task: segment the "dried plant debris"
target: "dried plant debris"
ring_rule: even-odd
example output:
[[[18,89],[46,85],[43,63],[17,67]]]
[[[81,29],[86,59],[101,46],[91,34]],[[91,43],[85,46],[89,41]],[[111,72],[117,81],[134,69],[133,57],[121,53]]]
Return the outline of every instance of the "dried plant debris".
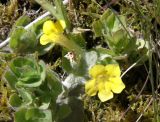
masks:
[[[31,0],[30,1],[18,0],[9,0],[11,1],[6,1],[6,3],[5,4],[1,2],[0,3],[0,16],[1,14],[0,21],[0,39],[2,40],[6,39],[6,38],[8,35],[13,24],[18,18],[24,14],[26,14],[32,18],[30,19],[35,19],[38,15],[38,13],[42,11],[40,11],[40,6]]]

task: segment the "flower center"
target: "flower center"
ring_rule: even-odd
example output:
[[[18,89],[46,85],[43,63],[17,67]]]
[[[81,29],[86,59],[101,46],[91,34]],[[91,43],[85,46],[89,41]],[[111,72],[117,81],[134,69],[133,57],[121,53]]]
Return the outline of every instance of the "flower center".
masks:
[[[107,81],[108,78],[106,74],[102,74],[100,75],[96,78],[98,82],[103,82]]]

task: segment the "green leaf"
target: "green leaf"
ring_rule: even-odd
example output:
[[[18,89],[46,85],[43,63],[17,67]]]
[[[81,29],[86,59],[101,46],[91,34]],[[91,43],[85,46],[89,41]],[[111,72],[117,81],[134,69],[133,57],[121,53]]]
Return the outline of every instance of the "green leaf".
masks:
[[[23,27],[15,29],[15,31],[16,32],[12,33],[10,42],[9,45],[10,43],[10,48],[14,49],[12,50],[17,50],[18,46],[19,48],[20,43],[19,42],[21,34],[22,35],[26,32],[24,28]],[[22,45],[22,47],[20,48],[22,51],[22,48],[26,48]],[[26,46],[26,41],[25,44]],[[28,44],[27,45],[28,47]]]
[[[92,25],[96,37],[103,36],[105,34],[112,34],[110,33],[115,32],[121,29],[125,29],[123,28],[126,27],[125,17],[121,15],[116,15],[112,10],[108,9],[104,12],[104,13],[99,20],[93,22]]]
[[[14,24],[10,33],[11,36],[13,32],[14,34],[15,29],[19,26],[23,26],[23,27],[27,25],[27,24],[31,22],[31,21],[30,17],[26,15],[22,15],[22,16],[17,19],[19,20],[16,20],[15,24]]]
[[[27,110],[25,116],[26,120],[27,120],[34,119],[32,120],[39,118],[43,118],[45,115],[37,108],[31,108]]]
[[[130,53],[135,50],[138,51],[137,48],[138,50],[138,46],[136,44],[136,39],[134,38],[130,38],[132,39],[128,39],[128,43],[125,48],[124,51],[129,54]]]
[[[14,73],[17,78],[16,86],[19,87],[36,87],[40,86],[45,79],[46,72],[45,67],[45,65],[43,61],[38,62],[37,63],[35,59],[27,57],[19,57],[15,59],[10,63],[10,68],[13,73]]]
[[[33,100],[30,92],[26,90],[23,88],[17,90],[22,99],[23,103],[22,102],[22,106],[25,106],[23,107],[30,105],[31,104]]]
[[[14,59],[13,59],[10,64],[9,67],[14,74],[18,77],[20,77],[21,73],[24,71],[24,67],[26,69],[27,68],[31,69],[32,67],[32,71],[35,67],[36,69],[34,62],[33,63],[32,59],[23,57],[18,57]]]
[[[88,51],[90,52],[86,52],[85,55],[85,59],[87,66],[87,70],[91,68],[92,66],[96,64],[96,62],[98,59],[98,55],[96,51]]]
[[[127,42],[125,42],[127,37],[127,34],[125,33],[126,32],[121,29],[117,31],[112,33],[111,35],[107,35],[106,38],[107,40],[105,41],[109,41],[110,45],[116,46],[119,42],[120,42],[122,46],[126,46],[126,44],[125,43]],[[119,41],[124,40],[121,42]]]
[[[91,51],[89,52],[85,52],[79,62],[79,63],[76,64],[72,66],[70,61],[64,57],[63,59],[62,57],[62,65],[65,70],[69,73],[71,73],[78,76],[85,76],[87,73],[89,68],[95,64],[97,60],[97,53],[95,51]]]
[[[40,120],[36,122],[53,122],[52,119],[52,114],[50,110],[44,110],[43,113],[45,116],[45,117],[38,119]]]
[[[85,117],[83,101],[82,101],[79,99],[75,97],[71,97],[69,101],[70,101],[69,104],[69,105],[71,108],[71,112],[67,117],[62,120],[59,121],[62,122],[85,122]]]
[[[39,55],[43,55],[53,48],[54,44],[42,45],[40,45],[40,43],[38,41],[42,33],[43,23],[49,19],[51,17],[45,17],[44,19],[40,20],[32,25],[30,28],[26,30],[22,27],[14,28],[14,30],[12,34],[10,35],[13,37],[11,43],[10,41],[10,46],[14,52],[23,53],[35,53],[33,52],[37,51]],[[22,18],[21,22],[22,21],[26,21],[24,20],[25,18],[28,19],[26,17]]]
[[[117,55],[113,52],[114,51],[109,49],[103,48],[97,48],[96,51],[98,54],[98,60],[102,60],[109,57],[113,57]]]
[[[39,66],[37,70],[38,73],[39,71],[39,75],[35,75],[27,77],[27,75],[24,79],[20,79],[17,83],[18,86],[31,87],[36,87],[40,86],[45,79],[46,74],[45,65],[43,61],[40,61],[39,64],[36,64]]]
[[[70,23],[67,17],[67,14],[63,4],[61,0],[55,0],[54,2],[56,6],[56,10],[55,8],[52,4],[45,0],[34,0],[38,3],[44,8],[48,11],[54,16],[55,16],[57,20],[64,20],[66,24],[68,30],[69,28],[70,30]]]
[[[45,54],[51,50],[55,45],[56,44],[51,44],[53,43],[45,45],[41,45],[39,44],[36,48],[36,50],[40,56]]]
[[[75,88],[79,85],[85,84],[84,83],[86,79],[84,77],[80,77],[73,74],[71,74],[68,76],[67,77],[63,82],[64,86],[65,86],[70,90],[74,89]]]
[[[128,53],[128,51],[126,50],[130,49],[128,50],[132,49],[130,48],[127,49],[126,47],[131,44],[132,39],[129,38],[125,30],[121,29],[115,32],[113,32],[110,34],[105,35],[105,40],[111,50],[115,52],[115,54],[122,55]],[[133,44],[132,46],[134,46]]]
[[[16,112],[15,111],[14,121],[17,122],[30,122],[26,120],[25,119],[25,114],[27,110],[24,108],[21,109]]]
[[[45,9],[51,13],[51,14],[57,18],[58,18],[59,15],[58,14],[55,8],[52,4],[45,0],[34,0],[39,4]]]
[[[48,108],[51,103],[51,95],[47,95],[46,96],[47,92],[45,92],[46,94],[41,96],[39,99],[40,99],[41,105],[40,104],[39,109],[44,109],[42,110],[48,109]]]
[[[69,38],[72,40],[83,49],[86,49],[86,44],[85,39],[84,39],[82,34],[80,33],[78,34],[70,34]]]
[[[10,105],[14,107],[18,107],[21,106],[22,102],[22,99],[15,93],[11,95],[9,99],[9,101]]]
[[[55,0],[54,2],[56,6],[56,9],[59,15],[57,19],[60,20],[64,20],[66,24],[67,29],[70,29],[70,23],[68,19],[67,13],[64,6],[62,2],[62,0]]]
[[[124,31],[124,26],[126,29],[126,20],[125,16],[121,15],[117,15],[115,21],[114,22],[114,26],[112,30],[112,32],[116,32],[118,30],[123,29]]]
[[[111,11],[109,15],[108,11],[107,13],[104,13],[101,18],[100,20],[105,27],[106,33],[108,31],[112,31],[113,27],[114,27],[115,17],[114,13],[112,12]]]
[[[64,119],[65,118],[70,114],[72,110],[71,109],[68,105],[64,104],[60,106],[59,107],[59,108],[56,116],[60,119]]]
[[[112,30],[114,25],[115,17],[114,13],[109,9],[107,9],[107,12],[106,10],[102,16],[101,15],[100,21],[104,27],[105,31],[105,33],[106,33]]]
[[[109,9],[107,9],[103,14],[100,19],[102,21],[106,21],[106,20],[112,13],[113,12]]]
[[[15,27],[20,26],[26,26],[29,22],[30,24],[31,20],[29,16],[27,15],[22,15],[22,16],[18,18],[18,19],[15,23],[14,25]]]
[[[109,29],[112,30],[114,26],[115,18],[115,16],[113,12],[108,18],[107,17],[106,23]]]
[[[63,86],[60,80],[60,79],[57,74],[53,71],[49,69],[47,69],[47,74],[46,72],[47,76],[46,74],[46,81],[50,84],[48,84],[50,88],[51,86],[51,94],[54,100],[56,101],[57,98],[59,94],[61,94],[63,90],[63,88],[62,90]]]
[[[37,75],[35,75],[31,77],[20,78],[17,80],[19,80],[16,85],[18,86],[16,87],[36,87],[40,86],[43,80],[41,80],[39,75],[35,76]]]
[[[52,118],[51,111],[49,110],[40,110],[36,108],[28,108],[30,109],[24,108],[22,108],[18,110],[15,114],[15,122],[52,122]]]
[[[111,57],[107,57],[104,59],[99,61],[98,63],[101,64],[105,65],[112,64],[118,64],[116,60]]]
[[[46,77],[49,83],[52,83],[52,81],[55,81],[56,83],[61,84],[60,79],[58,75],[56,72],[52,71],[51,69],[47,68],[47,75]],[[59,87],[55,87],[54,84],[52,84],[54,88],[54,87],[59,89]],[[54,83],[54,82],[53,82]],[[61,91],[61,90],[60,91]]]
[[[95,34],[96,38],[97,37],[103,36],[104,31],[104,27],[102,23],[100,22],[102,21],[97,20],[99,21],[94,21],[92,24],[93,30]]]
[[[18,81],[16,76],[15,75],[9,68],[5,73],[4,75],[4,79],[8,82],[11,88],[15,89],[15,86]]]
[[[32,52],[34,47],[35,47],[37,43],[36,38],[36,34],[34,32],[25,30],[23,27],[18,27],[18,29],[17,27],[11,35],[10,43],[10,47],[14,52],[21,53],[28,52],[26,53],[31,52]]]

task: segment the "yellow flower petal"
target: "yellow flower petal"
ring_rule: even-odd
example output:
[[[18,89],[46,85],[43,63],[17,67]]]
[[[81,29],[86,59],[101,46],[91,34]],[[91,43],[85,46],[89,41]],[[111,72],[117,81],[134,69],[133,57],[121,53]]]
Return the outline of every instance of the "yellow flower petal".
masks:
[[[105,89],[105,86],[103,81],[97,81],[96,84],[96,86],[98,89],[100,91]]]
[[[56,29],[56,33],[60,34],[63,33],[66,26],[64,21],[62,20],[57,21],[55,22],[55,26],[57,30]]]
[[[120,76],[121,73],[120,68],[118,64],[108,64],[110,65],[106,65],[105,68],[105,69],[107,73],[105,73],[109,76]]]
[[[61,20],[59,20],[54,23],[53,21],[50,20],[46,21],[43,25],[43,32],[48,35],[52,33],[60,34],[64,32],[64,30],[66,27],[65,21]]]
[[[45,45],[51,42],[51,39],[49,38],[50,37],[45,34],[43,34],[40,38],[40,43],[41,45]]]
[[[62,40],[60,39],[61,37],[61,35],[53,33],[49,35],[49,39],[52,40],[53,43],[57,43]]]
[[[64,32],[64,31],[62,27],[59,22],[58,20],[55,24],[57,29],[57,32],[55,33],[60,34]]]
[[[107,91],[111,91],[112,83],[111,83],[108,81],[107,80],[104,84],[105,89],[104,87],[104,89]]]
[[[57,28],[54,22],[50,20],[46,21],[43,25],[43,33],[48,35],[54,32],[58,33],[57,32]]]
[[[102,65],[96,65],[92,67],[89,71],[89,75],[93,77],[94,78],[95,78],[99,75],[105,71],[105,67]]]
[[[65,29],[66,28],[66,24],[64,20],[59,20],[59,22],[62,28]]]
[[[98,96],[101,101],[104,102],[108,100],[113,98],[113,93],[109,90],[110,91],[104,90],[102,90],[98,92]]]
[[[93,79],[94,80],[87,81],[85,84],[85,90],[86,94],[88,94],[90,96],[95,96],[97,92],[96,83],[97,82]]]
[[[111,89],[114,93],[118,93],[117,94],[122,92],[122,91],[125,87],[125,85],[122,81],[120,77],[115,77],[117,78],[110,78],[111,88]]]

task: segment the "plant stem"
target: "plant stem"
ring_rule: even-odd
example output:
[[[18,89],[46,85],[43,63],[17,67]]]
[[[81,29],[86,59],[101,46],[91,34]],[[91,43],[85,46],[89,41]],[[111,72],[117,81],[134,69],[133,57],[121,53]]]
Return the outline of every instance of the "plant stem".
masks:
[[[83,52],[82,48],[78,45],[72,40],[70,40],[66,37],[63,35],[61,35],[59,40],[54,43],[56,43],[66,48],[71,51],[75,52],[77,56],[77,57],[82,56]]]

